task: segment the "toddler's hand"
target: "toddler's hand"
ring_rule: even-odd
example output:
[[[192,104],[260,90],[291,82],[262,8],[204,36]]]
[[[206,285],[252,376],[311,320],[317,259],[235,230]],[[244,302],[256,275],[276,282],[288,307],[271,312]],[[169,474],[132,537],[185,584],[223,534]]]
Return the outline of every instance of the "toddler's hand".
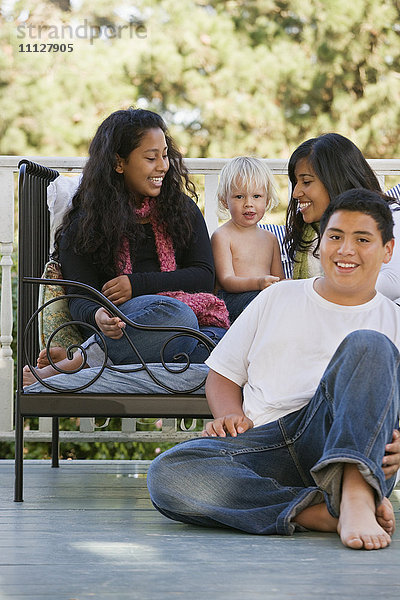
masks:
[[[125,327],[125,323],[118,317],[113,317],[103,308],[99,308],[96,312],[95,316],[95,320],[100,330],[108,337],[113,339],[117,339],[121,338],[123,334],[121,330]]]
[[[132,298],[132,290],[130,281],[127,275],[121,275],[105,283],[102,288],[102,293],[112,302],[117,306],[123,303]]]
[[[274,276],[270,275],[268,276],[264,276],[259,278],[259,289],[262,290],[268,287],[274,283],[279,282],[281,278]]]
[[[234,437],[243,432],[254,427],[253,421],[244,415],[232,414],[218,418],[206,424],[206,428],[202,433],[202,437],[226,437],[227,433]]]

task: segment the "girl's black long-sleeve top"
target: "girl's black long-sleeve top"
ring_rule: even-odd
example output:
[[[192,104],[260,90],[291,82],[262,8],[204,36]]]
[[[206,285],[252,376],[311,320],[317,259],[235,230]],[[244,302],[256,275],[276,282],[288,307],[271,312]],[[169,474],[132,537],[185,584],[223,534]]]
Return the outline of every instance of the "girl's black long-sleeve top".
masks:
[[[187,198],[191,208],[190,213],[192,217],[192,236],[187,246],[175,252],[177,270],[170,272],[161,272],[152,228],[150,224],[144,224],[145,237],[141,238],[131,259],[133,272],[128,276],[132,287],[132,297],[161,292],[181,290],[188,292],[213,292],[215,276],[215,271],[210,241],[206,225],[201,212],[195,203],[191,199]],[[64,279],[86,283],[99,290],[111,278],[106,275],[100,264],[94,264],[92,256],[79,254],[74,251],[74,241],[77,232],[79,215],[71,224],[67,231],[61,237],[59,249],[59,258]],[[82,299],[70,299],[70,309],[73,319],[82,321],[95,326],[95,314],[100,305],[90,300]],[[77,288],[70,288],[69,293],[79,293]]]

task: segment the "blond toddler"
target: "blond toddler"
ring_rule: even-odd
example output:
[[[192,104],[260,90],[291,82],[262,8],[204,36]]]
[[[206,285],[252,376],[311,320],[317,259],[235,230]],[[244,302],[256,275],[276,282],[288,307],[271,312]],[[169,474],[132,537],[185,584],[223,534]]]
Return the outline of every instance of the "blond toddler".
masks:
[[[257,226],[266,211],[277,205],[278,201],[272,174],[265,162],[257,158],[241,156],[229,161],[222,169],[217,192],[220,209],[230,214],[230,219],[216,230],[211,239],[220,298],[224,299],[230,314],[232,323],[243,310],[260,291],[284,278],[279,245],[276,237],[271,233]]]

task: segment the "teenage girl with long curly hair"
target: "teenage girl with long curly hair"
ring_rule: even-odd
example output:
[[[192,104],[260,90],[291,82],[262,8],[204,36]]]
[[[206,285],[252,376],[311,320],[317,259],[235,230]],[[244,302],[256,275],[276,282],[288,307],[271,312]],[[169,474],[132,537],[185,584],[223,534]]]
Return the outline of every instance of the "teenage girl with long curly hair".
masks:
[[[99,290],[127,316],[137,323],[151,325],[186,326],[202,330],[218,341],[229,325],[226,308],[221,300],[210,296],[214,287],[215,272],[208,232],[202,215],[196,204],[188,195],[197,200],[196,192],[180,153],[170,135],[162,118],[152,111],[131,108],[112,113],[99,127],[89,147],[89,158],[84,168],[81,182],[55,239],[56,257],[61,265],[63,278],[88,284]],[[139,362],[122,332],[125,323],[91,300],[75,298],[69,301],[72,318],[95,327],[104,334],[109,357],[114,365]],[[126,329],[146,362],[160,362],[160,349],[168,333],[133,330],[129,325]],[[183,336],[168,344],[165,357],[169,361],[180,352],[188,352],[193,362],[203,362],[204,350],[195,339]],[[102,344],[96,334],[87,344],[88,366],[97,365],[96,355]],[[79,352],[72,361],[64,360],[60,367],[71,370],[82,360]],[[41,378],[58,373],[50,365],[38,371]],[[64,359],[66,351],[52,348],[52,360]],[[42,351],[38,363],[39,368],[47,364],[46,351]],[[34,377],[27,368],[25,384],[33,383]],[[203,315],[205,298],[212,306],[207,315]]]

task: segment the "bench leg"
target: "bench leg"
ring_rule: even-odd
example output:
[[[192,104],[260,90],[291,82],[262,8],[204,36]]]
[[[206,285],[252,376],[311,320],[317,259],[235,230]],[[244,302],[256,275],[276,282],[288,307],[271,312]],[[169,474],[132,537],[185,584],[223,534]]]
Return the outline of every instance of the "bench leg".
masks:
[[[15,430],[15,479],[14,502],[23,502],[23,433],[24,419],[17,411],[16,415]]]
[[[58,468],[59,466],[59,417],[53,417],[52,420],[52,451],[51,449],[52,455],[52,468]]]

